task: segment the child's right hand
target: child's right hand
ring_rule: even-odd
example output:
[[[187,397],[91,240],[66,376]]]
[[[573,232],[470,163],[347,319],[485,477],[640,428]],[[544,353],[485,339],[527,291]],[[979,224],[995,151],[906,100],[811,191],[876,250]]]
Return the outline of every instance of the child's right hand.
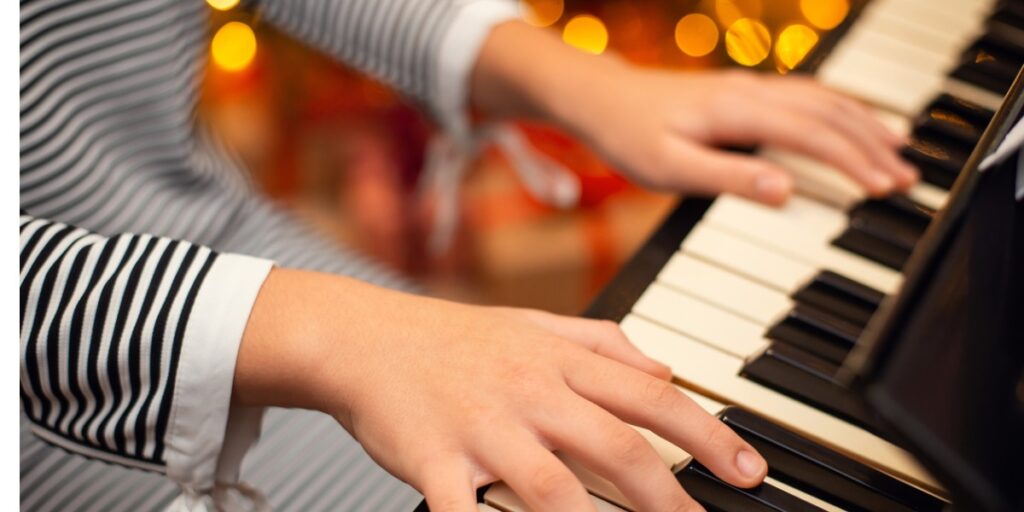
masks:
[[[594,510],[584,487],[551,450],[567,454],[615,484],[640,511],[699,510],[649,444],[628,423],[648,428],[692,454],[725,481],[746,488],[762,482],[768,467],[754,449],[670,384],[670,369],[641,355],[614,323],[558,316],[532,310],[471,306],[393,292],[342,277],[275,268],[264,284],[246,329],[236,367],[234,400],[240,404],[314,408],[332,414],[383,467],[421,491],[434,511],[475,511],[475,488],[503,479],[535,510],[565,511]]]

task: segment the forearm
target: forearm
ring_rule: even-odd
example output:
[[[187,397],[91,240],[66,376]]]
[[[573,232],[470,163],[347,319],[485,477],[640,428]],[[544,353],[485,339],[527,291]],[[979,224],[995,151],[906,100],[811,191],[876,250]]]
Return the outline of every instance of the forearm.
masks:
[[[529,119],[552,123],[578,135],[579,127],[588,122],[587,111],[611,99],[608,91],[614,90],[614,84],[630,66],[615,54],[592,55],[578,50],[564,43],[551,31],[536,28],[520,21],[508,21],[496,27],[485,42],[471,76],[470,97],[472,107],[488,120]]]

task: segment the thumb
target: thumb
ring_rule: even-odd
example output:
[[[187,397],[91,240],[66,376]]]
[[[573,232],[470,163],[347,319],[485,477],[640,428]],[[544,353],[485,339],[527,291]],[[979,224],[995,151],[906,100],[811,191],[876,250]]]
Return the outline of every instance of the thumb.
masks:
[[[673,153],[668,160],[674,168],[661,170],[666,177],[665,181],[668,187],[691,193],[712,195],[722,193],[729,193],[774,206],[782,205],[788,198],[794,187],[793,179],[782,167],[758,157],[705,147],[683,141],[674,145]]]

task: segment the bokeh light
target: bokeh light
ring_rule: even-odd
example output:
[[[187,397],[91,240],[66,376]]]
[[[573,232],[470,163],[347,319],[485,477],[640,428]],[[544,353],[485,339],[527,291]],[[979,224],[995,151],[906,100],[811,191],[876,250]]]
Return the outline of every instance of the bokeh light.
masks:
[[[763,23],[750,18],[741,18],[728,27],[725,38],[727,52],[734,61],[745,66],[754,66],[762,62],[768,55],[771,48],[771,35]]]
[[[233,8],[239,4],[239,0],[207,0],[208,5],[213,8],[218,10],[225,11],[229,10]]]
[[[222,26],[213,37],[211,44],[211,52],[214,62],[220,67],[228,71],[238,71],[247,67],[252,61],[256,53],[257,45],[255,36],[251,28],[244,23],[233,21]]]
[[[813,25],[818,28],[828,30],[836,27],[844,20],[849,11],[849,4],[848,0],[800,0],[800,9],[806,19]]]
[[[762,5],[761,0],[714,0],[714,9],[715,15],[722,26],[726,27],[730,26],[737,21],[743,18],[760,18],[762,11]]]
[[[811,28],[801,24],[792,24],[783,29],[777,38],[774,51],[779,62],[788,70],[794,69],[810,52],[819,41],[817,33]]]
[[[608,46],[608,32],[603,22],[593,15],[576,15],[565,25],[563,33],[563,41],[581,50],[595,54],[601,54]]]
[[[718,44],[719,32],[715,23],[710,17],[695,13],[687,15],[680,19],[675,28],[675,41],[680,50],[687,55],[694,57],[702,57],[712,52]]]
[[[540,27],[547,27],[552,25],[560,19],[564,11],[564,4],[563,0],[520,0],[519,7],[522,18],[529,24]]]

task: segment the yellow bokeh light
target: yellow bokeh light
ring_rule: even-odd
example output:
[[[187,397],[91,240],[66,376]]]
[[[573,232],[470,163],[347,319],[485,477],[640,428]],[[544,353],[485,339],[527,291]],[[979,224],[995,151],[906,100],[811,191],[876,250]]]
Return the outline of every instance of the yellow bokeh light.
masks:
[[[716,16],[723,27],[728,27],[740,19],[745,18],[760,18],[762,10],[762,5],[760,0],[714,0],[714,11]]]
[[[564,4],[563,0],[520,0],[519,5],[521,16],[529,24],[540,27],[545,27],[550,26],[559,20],[564,11]]]
[[[220,67],[229,71],[240,71],[249,65],[256,54],[257,44],[255,36],[251,28],[243,23],[234,21],[225,24],[216,32],[211,43],[211,52],[214,62]]]
[[[581,50],[595,54],[601,54],[608,46],[608,32],[603,22],[592,15],[577,15],[568,21],[564,28],[563,35],[563,41]]]
[[[675,40],[680,50],[691,57],[702,57],[712,52],[718,44],[719,32],[714,21],[706,15],[694,13],[684,16],[677,24],[675,30]]]
[[[213,8],[218,10],[225,11],[229,10],[233,8],[239,4],[239,0],[207,0],[208,5]]]
[[[800,0],[800,9],[806,19],[814,26],[826,30],[834,28],[840,24],[845,18],[849,11],[849,0]]]
[[[817,33],[811,28],[801,24],[794,24],[788,26],[779,34],[775,44],[775,53],[780,63],[787,69],[793,69],[806,57],[819,41]]]
[[[750,18],[742,18],[730,25],[725,35],[726,48],[729,55],[735,62],[745,66],[754,66],[760,63],[768,56],[771,46],[771,35],[763,23]]]

